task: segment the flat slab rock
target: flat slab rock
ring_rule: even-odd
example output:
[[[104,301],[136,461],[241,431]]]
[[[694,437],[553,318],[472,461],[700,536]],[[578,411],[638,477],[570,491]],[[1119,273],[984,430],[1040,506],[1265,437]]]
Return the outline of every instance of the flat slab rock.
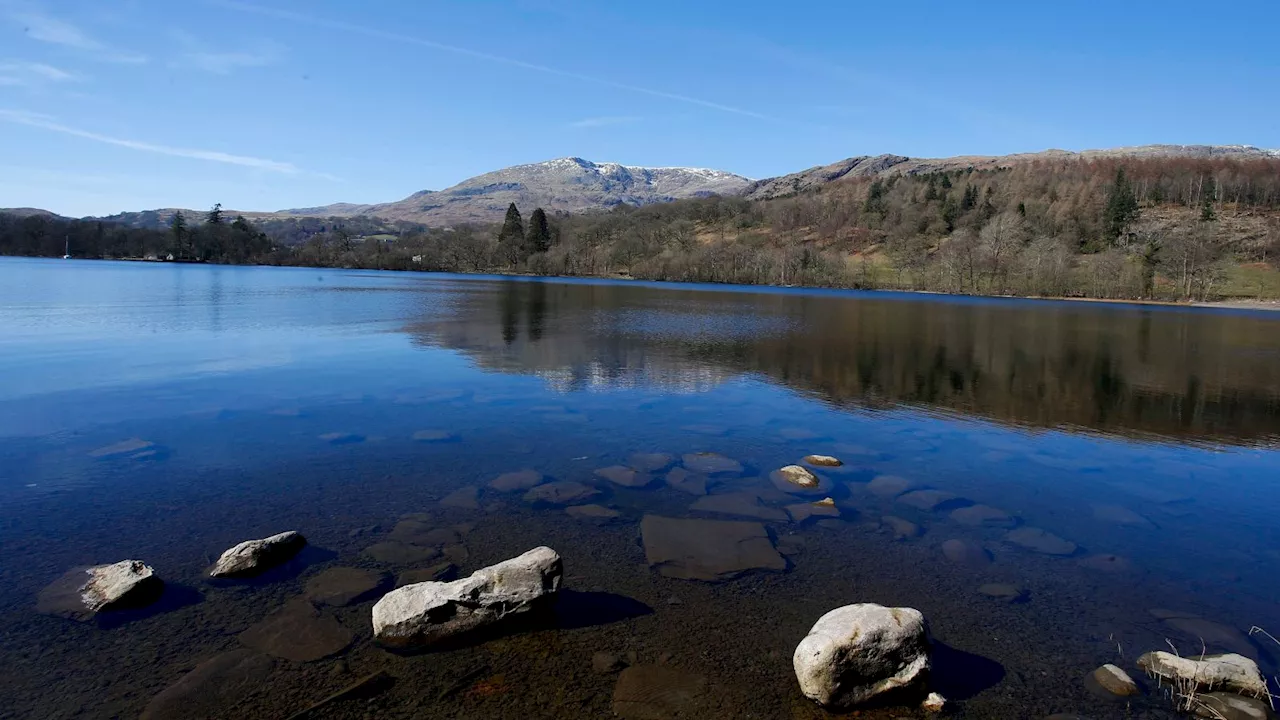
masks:
[[[673,668],[659,665],[637,665],[621,671],[615,686],[612,707],[614,714],[627,720],[664,720],[670,718],[709,718],[710,700],[708,684],[705,678]]]
[[[932,512],[944,507],[953,505],[965,501],[956,494],[941,490],[931,489],[924,489],[907,492],[897,497],[895,502],[926,512]]]
[[[604,525],[617,521],[621,516],[621,512],[596,504],[586,504],[588,505],[572,506],[566,508],[566,513],[572,518],[595,524]]]
[[[951,519],[963,525],[974,527],[1012,527],[1016,524],[1016,520],[1003,510],[982,504],[977,504],[966,507],[955,509],[950,514]]]
[[[248,576],[257,574],[284,563],[293,558],[306,544],[306,539],[297,531],[288,531],[264,538],[242,542],[225,551],[209,571],[210,577],[225,578]]]
[[[155,443],[138,438],[131,438],[114,444],[98,448],[89,453],[90,457],[99,458],[112,458],[127,455],[144,453],[155,448]]]
[[[479,495],[480,489],[475,486],[464,486],[453,491],[440,500],[440,506],[469,510],[479,510]]]
[[[373,608],[372,619],[375,638],[385,645],[395,647],[424,646],[497,623],[511,616],[529,612],[541,600],[558,592],[563,572],[561,557],[549,547],[538,547],[519,556],[477,571],[469,577],[451,582],[426,582],[404,586],[384,595]]]
[[[990,552],[974,541],[958,539],[950,539],[941,544],[941,549],[945,557],[951,562],[976,568],[984,567],[991,564],[993,559]]]
[[[230,716],[238,703],[263,685],[275,665],[269,656],[247,649],[237,649],[217,655],[204,661],[154,697],[141,714],[141,720],[205,720]]]
[[[570,505],[582,503],[601,494],[598,489],[573,481],[557,481],[534,487],[524,494],[523,501],[536,504],[565,505]]]
[[[711,581],[727,580],[752,570],[784,571],[787,567],[786,560],[776,549],[765,527],[758,522],[684,519],[647,515],[641,520],[641,531],[647,562],[664,576],[679,579]]]
[[[654,479],[650,474],[639,472],[634,468],[618,465],[599,469],[594,472],[595,475],[622,487],[635,488],[642,488],[651,484]]]
[[[675,462],[674,456],[666,453],[637,453],[630,456],[628,460],[629,466],[643,472],[659,472],[668,468]]]
[[[304,595],[314,604],[338,607],[354,604],[371,596],[390,582],[390,577],[385,573],[359,568],[337,567],[325,570],[307,581]]]
[[[1244,633],[1230,626],[1189,613],[1162,609],[1153,609],[1148,612],[1160,620],[1161,624],[1197,645],[1202,642],[1211,649],[1221,649],[1247,657],[1254,660],[1258,660],[1258,650]]]
[[[665,476],[664,481],[668,487],[696,496],[702,496],[708,494],[708,479],[704,476],[693,473],[681,467],[671,469]]]
[[[145,606],[159,598],[163,591],[163,583],[151,567],[138,560],[126,560],[120,562],[99,566],[73,568],[41,591],[37,597],[37,612],[86,622],[100,612]]]
[[[1032,527],[1023,527],[1012,530],[1005,535],[1005,540],[1022,548],[1043,554],[1055,556],[1070,556],[1078,550],[1078,546],[1073,542],[1066,540],[1040,528]]]
[[[239,636],[241,643],[248,647],[273,656],[297,662],[311,662],[339,653],[348,647],[354,638],[353,633],[331,617],[324,615],[304,599],[293,599],[283,607],[244,631]]]
[[[501,474],[489,482],[488,487],[499,492],[511,492],[530,489],[545,482],[546,478],[542,473],[529,469]]]
[[[740,462],[716,453],[702,452],[698,453],[689,453],[682,456],[682,463],[685,468],[693,472],[707,475],[724,474],[741,474],[744,469]]]
[[[363,555],[378,562],[396,565],[410,565],[427,563],[441,556],[441,552],[435,548],[419,546],[397,541],[375,543],[364,550]]]
[[[892,499],[916,487],[916,482],[898,476],[886,475],[881,475],[870,481],[866,487],[867,491],[876,496],[885,499]]]

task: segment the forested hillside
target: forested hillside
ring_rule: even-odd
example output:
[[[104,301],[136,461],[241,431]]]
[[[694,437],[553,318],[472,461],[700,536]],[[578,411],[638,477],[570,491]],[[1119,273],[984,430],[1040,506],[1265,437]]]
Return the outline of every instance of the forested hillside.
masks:
[[[551,216],[536,208],[527,218],[513,204],[503,224],[431,229],[353,218],[226,221],[217,207],[204,218],[172,217],[165,229],[132,229],[106,222],[75,221],[39,214],[0,216],[0,254],[61,256],[67,237],[75,257],[169,257],[214,262],[286,264],[473,272],[492,271],[737,283],[909,289],[969,293],[1181,300],[1280,296],[1275,266],[1280,255],[1280,160],[1260,158],[1127,157],[1037,158],[1006,167],[970,168],[847,178],[764,199],[712,197],[635,207],[622,205],[609,212]]]

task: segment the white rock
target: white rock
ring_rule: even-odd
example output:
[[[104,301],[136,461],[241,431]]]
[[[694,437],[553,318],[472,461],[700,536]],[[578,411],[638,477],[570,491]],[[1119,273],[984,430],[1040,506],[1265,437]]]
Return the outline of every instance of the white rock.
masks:
[[[209,572],[210,577],[232,577],[257,573],[288,561],[306,544],[305,538],[297,531],[288,531],[270,537],[242,542],[224,552]]]
[[[480,570],[469,577],[451,582],[427,582],[404,586],[387,594],[373,606],[372,617],[375,638],[383,644],[394,646],[426,645],[500,621],[509,616],[530,611],[537,601],[558,592],[563,571],[561,557],[549,547],[538,547],[519,556]]]
[[[43,613],[81,620],[87,620],[97,613],[149,604],[160,596],[164,585],[151,567],[138,560],[126,560],[111,564],[70,570],[56,581],[41,591],[37,599],[37,610]]]
[[[925,618],[918,610],[907,608],[891,608],[868,603],[848,605],[832,611],[821,617],[797,647],[793,656],[793,666],[803,694],[823,706],[834,709],[846,709],[886,692],[903,688],[919,687],[922,691],[930,666],[930,642]]]
[[[945,697],[936,692],[930,692],[921,705],[922,709],[931,713],[940,713],[945,709],[947,701]]]
[[[1137,661],[1138,666],[1153,676],[1168,682],[1184,681],[1194,683],[1201,690],[1215,690],[1222,689],[1255,697],[1264,697],[1268,691],[1266,682],[1254,661],[1239,654],[1207,655],[1200,659],[1185,658],[1163,651],[1145,653]]]

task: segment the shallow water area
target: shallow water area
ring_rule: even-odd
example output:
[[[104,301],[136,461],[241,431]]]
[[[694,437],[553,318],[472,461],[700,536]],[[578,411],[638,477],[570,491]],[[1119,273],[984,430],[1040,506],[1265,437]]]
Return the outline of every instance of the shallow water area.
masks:
[[[306,717],[608,717],[650,702],[670,716],[821,718],[829,715],[799,694],[790,654],[819,616],[843,604],[873,602],[922,610],[936,640],[935,683],[961,717],[1174,717],[1152,682],[1126,705],[1091,693],[1083,678],[1108,662],[1145,681],[1133,662],[1146,650],[1229,651],[1255,657],[1267,677],[1280,671],[1280,647],[1250,627],[1280,632],[1277,532],[1280,407],[1280,317],[1260,312],[794,290],[316,270],[0,259],[0,665],[0,718],[287,717],[323,702]],[[462,576],[544,544],[564,557],[564,588],[554,608],[501,630],[424,653],[393,653],[372,642],[371,606],[398,583]],[[142,559],[167,583],[157,604],[78,621],[38,613],[36,596],[71,568]],[[209,581],[204,572],[227,547],[287,530],[303,532],[310,545],[292,561],[247,581]],[[840,467],[808,466],[820,484],[791,488],[775,471],[815,454],[840,458]],[[616,667],[592,668],[598,653],[638,669],[620,686]],[[881,708],[858,717],[917,717],[918,708]]]

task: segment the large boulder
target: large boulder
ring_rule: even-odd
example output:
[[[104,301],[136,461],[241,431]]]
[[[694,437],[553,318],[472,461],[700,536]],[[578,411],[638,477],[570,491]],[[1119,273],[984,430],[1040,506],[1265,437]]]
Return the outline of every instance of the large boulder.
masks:
[[[375,638],[384,645],[400,647],[427,645],[496,623],[510,616],[530,611],[543,599],[554,595],[559,588],[563,571],[561,557],[549,547],[538,547],[517,557],[477,571],[469,577],[451,582],[426,582],[404,586],[385,595],[373,606],[372,617]]]
[[[1186,683],[1201,691],[1225,690],[1254,697],[1265,697],[1268,691],[1267,684],[1255,662],[1249,658],[1236,654],[1207,655],[1197,659],[1183,657],[1163,651],[1145,653],[1137,659],[1137,665],[1151,676],[1173,683]]]
[[[242,542],[225,551],[209,571],[210,577],[237,577],[254,575],[281,564],[293,558],[306,544],[305,538],[297,531],[288,531],[270,537]]]
[[[37,610],[42,613],[86,621],[101,612],[144,606],[159,598],[163,591],[163,583],[151,567],[138,560],[126,560],[111,564],[70,570],[39,593],[37,600]]]
[[[821,617],[797,647],[793,656],[793,666],[803,694],[824,707],[836,710],[847,709],[892,691],[925,693],[931,661],[928,628],[924,616],[917,610],[909,608],[888,608],[873,603],[846,605]]]

